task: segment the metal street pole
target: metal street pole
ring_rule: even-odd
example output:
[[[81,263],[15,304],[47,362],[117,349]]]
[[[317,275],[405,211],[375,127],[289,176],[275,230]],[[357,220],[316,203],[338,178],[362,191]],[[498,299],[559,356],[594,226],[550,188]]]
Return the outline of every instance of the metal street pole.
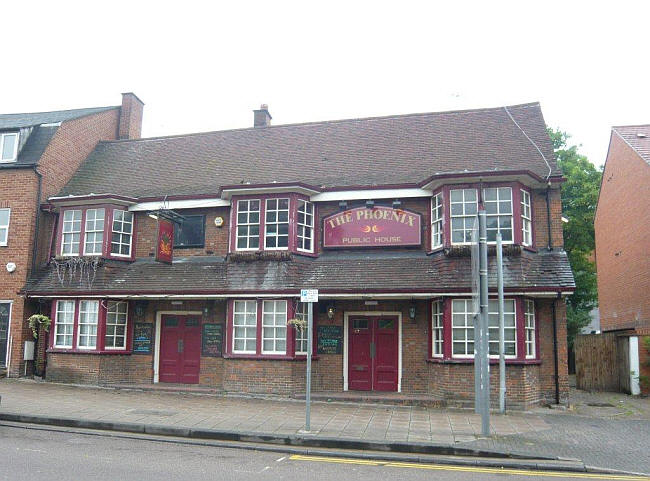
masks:
[[[307,353],[306,384],[306,417],[305,430],[310,432],[310,413],[311,391],[311,368],[313,348],[312,336],[313,322],[313,302],[309,302],[308,305],[307,347]]]
[[[499,412],[503,415],[505,412],[506,379],[505,362],[505,350],[504,311],[504,297],[503,266],[502,237],[501,233],[497,233],[496,238],[496,251],[497,273],[498,301],[499,327]]]
[[[479,256],[480,264],[479,268],[480,276],[480,310],[481,314],[480,325],[481,325],[479,342],[481,347],[480,349],[481,393],[481,408],[482,436],[490,436],[490,394],[489,371],[489,348],[488,325],[488,266],[487,245],[486,210],[479,210]]]

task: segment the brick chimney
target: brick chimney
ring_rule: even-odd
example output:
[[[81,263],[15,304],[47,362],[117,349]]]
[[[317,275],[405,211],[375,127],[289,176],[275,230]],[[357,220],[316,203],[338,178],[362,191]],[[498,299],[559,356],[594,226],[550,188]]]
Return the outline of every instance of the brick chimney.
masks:
[[[144,104],[133,92],[128,92],[126,93],[122,93],[122,103],[120,111],[118,139],[139,139],[141,136],[142,121]]]
[[[268,104],[262,104],[258,110],[254,110],[254,128],[262,127],[266,127],[271,125],[271,120],[272,118],[268,110]]]

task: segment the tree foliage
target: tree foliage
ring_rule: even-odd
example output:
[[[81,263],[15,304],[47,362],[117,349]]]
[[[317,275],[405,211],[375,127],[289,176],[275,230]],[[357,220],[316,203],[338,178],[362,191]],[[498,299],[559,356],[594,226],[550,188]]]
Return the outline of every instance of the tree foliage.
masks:
[[[578,152],[578,145],[568,145],[569,135],[558,129],[554,130],[549,128],[548,132],[551,139],[557,160],[566,180],[562,187],[562,203],[563,213],[570,221],[563,224],[564,234],[564,243],[576,282],[576,292],[568,299],[567,316],[568,344],[572,345],[576,334],[590,322],[589,313],[597,304],[596,265],[591,261],[595,247],[594,219],[602,175],[602,170],[598,169],[583,155]]]

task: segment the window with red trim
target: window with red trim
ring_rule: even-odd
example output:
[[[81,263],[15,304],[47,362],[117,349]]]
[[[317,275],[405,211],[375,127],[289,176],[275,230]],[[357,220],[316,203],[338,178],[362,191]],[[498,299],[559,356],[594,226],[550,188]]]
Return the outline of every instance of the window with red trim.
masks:
[[[78,207],[64,208],[61,213],[57,241],[57,255],[66,257],[85,256],[103,256],[103,257],[129,260],[133,259],[134,215],[126,209],[108,205],[79,208]]]
[[[129,306],[128,301],[117,300],[113,301],[82,299],[78,300],[58,300],[53,303],[53,338],[51,342],[51,348],[55,350],[94,352],[116,351],[121,353],[129,350],[128,330],[129,314]]]
[[[311,254],[315,253],[316,237],[316,230],[315,226],[316,210],[315,205],[306,197],[296,194],[286,194],[282,195],[262,195],[254,197],[239,197],[233,198],[233,218],[231,236],[231,251],[253,251],[274,250],[287,251],[305,254]]]

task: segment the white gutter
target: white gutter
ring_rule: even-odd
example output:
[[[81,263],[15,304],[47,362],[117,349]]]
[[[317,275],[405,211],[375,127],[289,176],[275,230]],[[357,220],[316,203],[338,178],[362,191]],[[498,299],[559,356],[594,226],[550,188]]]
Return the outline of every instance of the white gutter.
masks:
[[[431,190],[416,188],[405,188],[401,189],[382,189],[360,190],[332,191],[319,193],[311,196],[310,200],[314,202],[320,202],[346,200],[384,199],[388,198],[392,199],[399,198],[430,197],[433,195]]]
[[[196,208],[219,207],[225,207],[230,206],[231,202],[228,200],[217,198],[209,198],[207,199],[172,200],[164,201],[140,202],[129,207],[129,211],[154,211],[162,208],[171,209],[187,209]]]

